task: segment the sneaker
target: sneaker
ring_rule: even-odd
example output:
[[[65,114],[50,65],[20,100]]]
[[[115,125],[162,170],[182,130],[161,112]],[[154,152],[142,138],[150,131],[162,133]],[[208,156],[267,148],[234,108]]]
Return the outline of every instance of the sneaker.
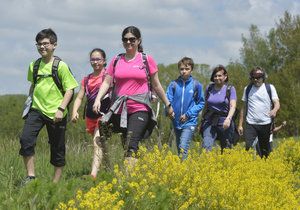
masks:
[[[30,182],[34,180],[35,180],[35,176],[28,176],[21,182],[21,186],[25,186],[26,185]]]

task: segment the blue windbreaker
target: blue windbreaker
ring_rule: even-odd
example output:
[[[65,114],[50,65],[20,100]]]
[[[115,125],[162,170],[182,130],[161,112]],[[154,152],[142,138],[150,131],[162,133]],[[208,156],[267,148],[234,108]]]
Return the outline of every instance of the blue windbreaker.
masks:
[[[187,81],[185,81],[180,77],[176,80],[171,82],[167,89],[166,95],[171,104],[175,114],[175,119],[173,120],[173,124],[175,128],[180,129],[185,128],[191,126],[196,126],[197,124],[199,112],[203,109],[205,103],[204,102],[203,92],[201,83],[197,81],[194,82],[194,79],[191,75]],[[184,123],[180,122],[180,116],[184,114],[189,118]],[[197,94],[198,95],[194,96],[194,84],[196,84]]]

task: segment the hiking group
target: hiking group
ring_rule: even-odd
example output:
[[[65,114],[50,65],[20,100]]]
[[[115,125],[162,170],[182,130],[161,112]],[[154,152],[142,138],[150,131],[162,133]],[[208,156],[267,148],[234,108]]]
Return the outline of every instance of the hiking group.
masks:
[[[82,79],[79,91],[73,105],[73,110],[69,110],[68,106],[73,97],[74,91],[78,84],[67,64],[58,57],[54,56],[54,51],[57,45],[57,37],[53,29],[44,29],[36,35],[37,52],[42,56],[38,60],[31,62],[29,66],[27,79],[31,84],[28,98],[24,107],[23,117],[25,121],[20,140],[21,147],[19,153],[23,158],[27,174],[25,182],[35,179],[34,155],[37,137],[41,129],[46,125],[50,148],[50,162],[54,167],[53,182],[58,182],[61,177],[65,161],[65,135],[68,111],[71,111],[71,121],[75,123],[80,119],[78,111],[86,95],[86,102],[83,116],[86,124],[86,131],[91,135],[93,140],[94,152],[90,176],[96,178],[100,166],[106,151],[105,142],[113,133],[121,133],[122,144],[124,149],[124,157],[128,164],[133,166],[137,160],[137,154],[140,141],[150,136],[157,123],[156,116],[152,108],[151,103],[154,96],[159,97],[164,104],[166,112],[172,123],[176,139],[178,154],[182,160],[187,158],[190,144],[198,125],[199,114],[202,110],[202,117],[199,129],[203,139],[202,147],[207,151],[212,150],[216,140],[220,141],[221,149],[230,148],[236,143],[234,135],[238,130],[240,135],[245,134],[247,150],[255,144],[259,155],[267,157],[271,151],[270,136],[272,129],[273,120],[280,107],[278,96],[274,86],[265,82],[266,75],[263,69],[258,67],[253,69],[250,73],[250,85],[245,87],[243,97],[244,105],[241,109],[238,125],[235,125],[237,96],[235,87],[228,83],[229,79],[225,66],[219,65],[214,68],[210,78],[211,82],[206,88],[204,94],[202,84],[192,76],[194,65],[193,59],[185,57],[179,60],[178,65],[179,76],[168,85],[166,93],[163,89],[158,76],[158,67],[152,56],[143,52],[141,32],[136,26],[129,26],[124,29],[121,37],[125,52],[117,55],[107,64],[105,50],[98,48],[93,49],[89,55],[90,63],[93,71]],[[244,117],[246,122],[243,130]]]

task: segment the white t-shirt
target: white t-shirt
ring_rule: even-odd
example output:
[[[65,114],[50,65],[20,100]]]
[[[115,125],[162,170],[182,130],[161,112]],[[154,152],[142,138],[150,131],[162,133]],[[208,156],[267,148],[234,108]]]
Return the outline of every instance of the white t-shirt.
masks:
[[[248,96],[248,107],[246,119],[247,123],[252,124],[261,125],[265,125],[271,123],[271,118],[269,115],[269,111],[270,113],[272,103],[271,102],[264,82],[260,87],[256,87],[255,85],[252,86]],[[272,84],[270,84],[272,99],[273,101],[279,99],[275,88]],[[246,91],[247,85],[244,89],[243,98],[242,96],[242,101],[246,102]]]

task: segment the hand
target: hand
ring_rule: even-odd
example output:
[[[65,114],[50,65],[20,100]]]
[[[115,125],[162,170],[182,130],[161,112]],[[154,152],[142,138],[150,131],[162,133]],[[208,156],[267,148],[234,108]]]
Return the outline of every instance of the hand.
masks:
[[[187,119],[187,116],[184,114],[180,116],[180,122],[184,123]]]
[[[231,119],[227,117],[224,122],[223,124],[223,128],[226,129],[228,129],[229,128],[231,123]]]
[[[173,110],[172,106],[168,106],[167,109],[169,118],[172,120],[175,118],[175,114]]]
[[[238,127],[238,132],[241,137],[243,134],[243,127],[241,126]]]
[[[269,115],[271,118],[275,118],[276,116],[277,111],[275,111],[274,109],[270,111],[269,114]]]
[[[285,127],[287,123],[288,122],[284,121],[282,123],[282,127]]]
[[[79,118],[79,116],[78,112],[74,113],[73,112],[71,119],[72,122],[75,123],[76,123]]]
[[[97,113],[98,115],[100,112],[101,103],[100,100],[95,100],[93,107],[93,112]]]
[[[55,114],[55,116],[53,120],[55,124],[56,123],[62,121],[63,117],[63,111],[62,111],[58,109]]]

